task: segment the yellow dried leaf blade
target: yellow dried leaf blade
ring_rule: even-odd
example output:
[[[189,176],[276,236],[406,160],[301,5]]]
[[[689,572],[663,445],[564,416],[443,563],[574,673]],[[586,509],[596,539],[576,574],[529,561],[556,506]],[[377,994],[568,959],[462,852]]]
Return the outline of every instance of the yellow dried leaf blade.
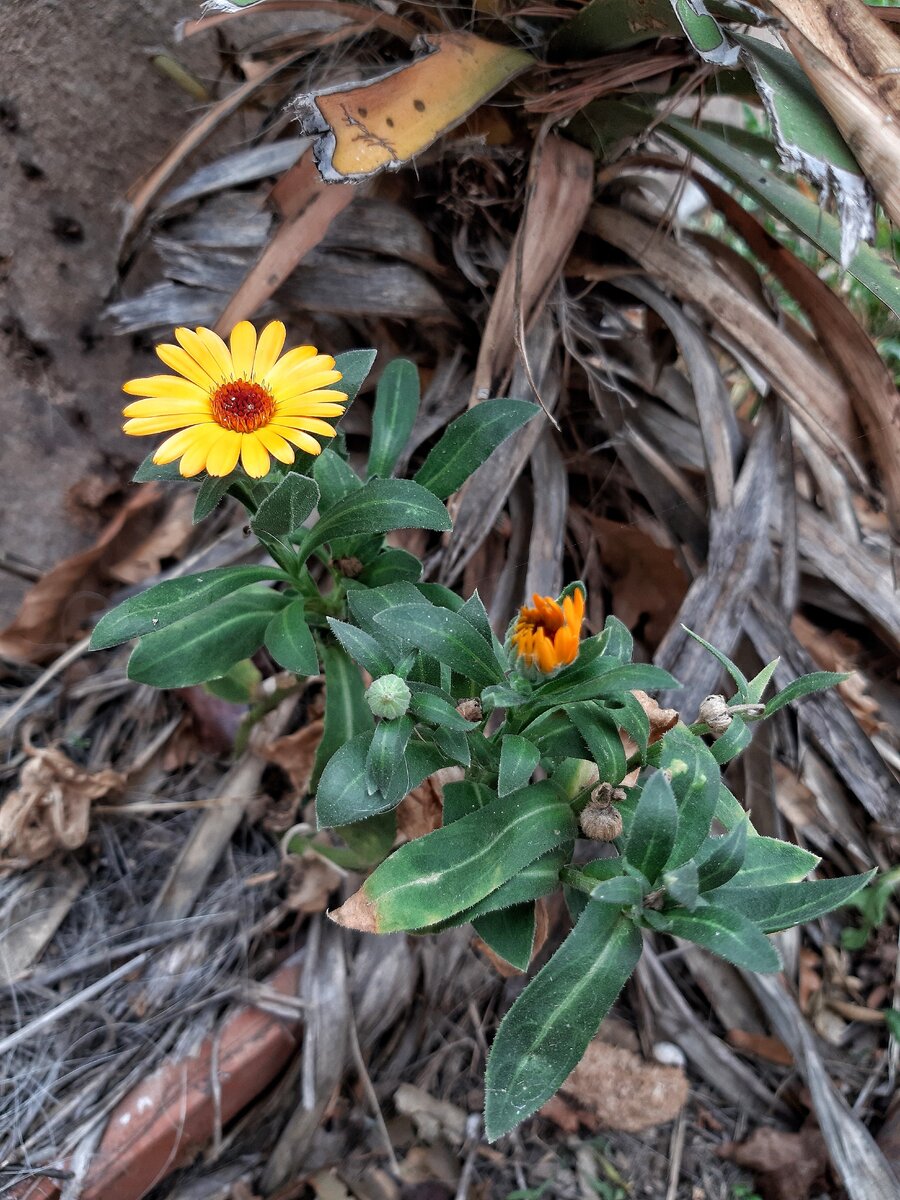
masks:
[[[295,103],[304,132],[318,138],[314,152],[322,177],[331,183],[361,180],[385,169],[397,169],[454,127],[515,76],[533,64],[533,56],[518,48],[496,44],[466,32],[435,35],[423,39],[431,52],[407,65],[363,84],[350,84],[299,97]]]

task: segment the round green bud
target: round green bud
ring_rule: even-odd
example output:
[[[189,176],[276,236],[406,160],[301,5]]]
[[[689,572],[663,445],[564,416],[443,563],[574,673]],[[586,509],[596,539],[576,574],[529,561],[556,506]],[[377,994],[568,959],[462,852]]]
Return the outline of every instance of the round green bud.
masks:
[[[411,692],[405,681],[395,674],[389,674],[374,681],[365,694],[368,705],[374,716],[389,720],[393,720],[405,715],[408,710],[411,698]]]

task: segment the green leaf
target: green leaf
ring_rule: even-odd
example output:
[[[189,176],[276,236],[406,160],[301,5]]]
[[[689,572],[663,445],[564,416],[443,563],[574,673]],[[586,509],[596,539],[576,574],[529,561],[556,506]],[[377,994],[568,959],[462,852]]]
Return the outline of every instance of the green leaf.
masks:
[[[780,662],[780,658],[776,658],[765,666],[748,684],[748,703],[759,703],[763,694]]]
[[[787,705],[804,696],[834,687],[849,678],[849,674],[825,671],[818,671],[803,676],[795,680],[774,696],[766,705],[765,716],[769,717]]]
[[[314,639],[306,622],[303,599],[297,598],[280,610],[271,620],[265,631],[265,645],[278,665],[300,676],[316,675],[319,670],[319,659]]]
[[[744,821],[748,821],[748,837],[752,839],[758,836],[757,831],[749,820],[747,812],[736,798],[720,780],[718,788],[714,817],[729,833],[735,825]]]
[[[682,626],[687,634],[706,649],[724,668],[731,677],[738,689],[738,693],[741,702],[748,703],[749,691],[749,684],[747,678],[732,660],[703,638],[686,627]]]
[[[484,714],[487,715],[496,708],[507,709],[520,707],[527,702],[527,697],[504,684],[489,686],[482,691],[481,696]]]
[[[626,759],[622,742],[616,727],[605,710],[591,701],[572,705],[568,710],[569,718],[581,735],[592,759],[598,767],[600,780],[618,785],[626,774]]]
[[[637,697],[627,691],[614,701],[608,699],[603,706],[609,718],[617,728],[624,730],[636,744],[641,754],[646,752],[650,734],[650,721]]]
[[[366,784],[366,759],[373,735],[370,731],[359,734],[341,747],[331,756],[322,773],[316,794],[316,813],[319,828],[339,828],[340,835],[346,839],[345,831],[347,826],[355,825],[386,812],[395,807],[401,797],[391,801],[378,792],[369,793]],[[423,780],[446,764],[446,760],[436,748],[425,743],[413,741],[407,747],[406,762],[409,773],[409,791],[418,786]]]
[[[237,663],[223,676],[206,681],[203,686],[211,694],[230,703],[239,704],[247,704],[252,701],[254,693],[262,678],[260,671],[250,659],[244,659]]]
[[[740,871],[728,883],[729,889],[754,889],[768,885],[800,882],[821,862],[818,856],[798,846],[776,839],[757,835],[748,838]],[[747,814],[741,809],[741,822],[747,822]]]
[[[390,476],[399,456],[406,445],[418,412],[420,400],[419,374],[415,365],[407,359],[397,359],[388,364],[378,383],[372,421],[372,431],[367,476]]]
[[[590,894],[592,899],[607,904],[615,905],[620,908],[641,904],[643,897],[643,889],[638,879],[630,875],[621,874],[597,883]]]
[[[396,838],[397,830],[396,816],[393,811],[387,811],[361,821],[342,825],[338,831],[339,835],[346,844],[354,860],[353,866],[357,869],[370,867],[382,861],[390,851]]]
[[[358,667],[340,646],[325,646],[323,653],[323,665],[325,677],[325,711],[323,736],[317,749],[310,787],[315,789],[325,766],[333,754],[358,734],[372,730],[374,726],[374,719],[365,699],[365,689]]]
[[[633,655],[633,638],[627,627],[618,619],[610,615],[606,619],[601,636],[604,656],[615,659],[622,664],[630,663]]]
[[[185,479],[180,473],[180,465],[178,460],[167,464],[159,465],[154,464],[153,459],[154,451],[146,457],[137,469],[131,481],[135,483],[152,482],[156,481],[163,482],[173,482]]]
[[[252,587],[226,597],[203,609],[168,625],[162,631],[144,636],[133,651],[128,664],[128,678],[160,688],[187,687],[225,676],[237,661],[251,657],[262,646],[266,629],[272,617],[286,602],[286,596],[266,588]]]
[[[471,780],[450,781],[443,785],[443,824],[447,825],[465,816],[478,810],[497,798],[497,793],[485,785]]]
[[[352,659],[365,669],[374,678],[394,672],[394,664],[378,643],[369,634],[353,625],[328,617],[327,621],[332,632]]]
[[[624,855],[628,862],[639,869],[651,884],[655,884],[671,853],[674,844],[678,822],[678,812],[672,788],[661,771],[656,771],[644,784],[625,844]]]
[[[781,968],[781,962],[775,948],[748,917],[729,908],[709,904],[689,913],[678,909],[664,914],[665,923],[662,927],[674,936],[685,938],[711,951],[734,965],[756,972],[778,972]]]
[[[593,58],[612,51],[624,50],[648,40],[655,40],[662,35],[681,36],[682,29],[668,0],[656,0],[635,11],[634,0],[593,0],[560,25],[550,42],[552,57],[556,60]]]
[[[387,798],[391,790],[391,783],[397,771],[401,771],[404,783],[408,786],[408,771],[405,761],[406,748],[413,730],[413,720],[406,715],[394,720],[381,720],[376,727],[366,759],[366,779],[368,792],[381,791]],[[403,786],[398,801],[409,790],[407,786]]]
[[[227,493],[229,488],[234,481],[232,476],[217,477],[207,476],[201,483],[196,497],[192,520],[193,525],[198,524],[213,512]]]
[[[486,944],[505,961],[520,971],[526,971],[531,959],[535,930],[535,913],[533,904],[524,903],[476,917],[472,922],[474,929]]]
[[[587,678],[582,683],[572,684],[554,694],[554,703],[567,705],[578,701],[605,698],[620,698],[622,694],[638,689],[648,691],[663,689],[676,689],[682,687],[669,673],[650,664],[636,663],[616,665],[603,669],[611,660],[603,658],[593,664],[595,669],[593,677]],[[564,678],[565,672],[560,672],[560,681]]]
[[[678,808],[678,831],[667,866],[674,868],[694,857],[709,835],[719,795],[720,771],[713,755],[700,738],[692,734],[683,725],[677,725],[663,736],[659,766],[670,771],[672,788]]]
[[[520,995],[504,1019],[493,1042],[487,1068],[485,1118],[487,1139],[494,1141],[534,1113],[558,1089],[576,1065],[638,962],[643,944],[634,923],[608,905],[589,900],[576,925],[557,952]]]
[[[748,821],[744,820],[737,823],[727,835],[708,839],[697,856],[698,881],[700,892],[706,892],[718,887],[727,882],[740,870],[746,858],[748,837],[747,833]]]
[[[423,563],[414,555],[399,548],[389,548],[379,553],[364,569],[358,577],[360,583],[372,588],[388,585],[395,582],[406,581],[417,584],[423,572]]]
[[[361,629],[372,637],[391,658],[394,663],[399,663],[408,651],[408,647],[401,639],[390,634],[375,621],[378,614],[400,605],[421,603],[421,596],[417,588],[407,581],[400,581],[375,589],[357,588],[348,592],[347,599],[352,616]]]
[[[568,842],[536,859],[521,870],[516,875],[487,896],[476,905],[451,919],[452,924],[474,921],[477,916],[523,903],[532,902],[555,891],[559,884],[561,870],[571,856],[572,844]]]
[[[535,416],[540,410],[539,406],[522,400],[500,398],[484,400],[449,424],[415,476],[415,481],[443,500],[456,491],[505,439]]]
[[[505,796],[526,785],[529,781],[540,760],[540,749],[521,735],[510,734],[502,736],[501,745],[500,764],[497,791],[500,796]]]
[[[677,868],[663,873],[662,882],[669,896],[678,904],[691,911],[697,906],[700,891],[699,884],[698,868],[695,860],[690,860]]]
[[[718,903],[740,908],[743,914],[766,932],[774,932],[815,919],[847,903],[874,876],[874,871],[866,874],[834,879],[816,880],[751,888],[734,886],[734,880],[713,892],[708,893],[708,898]]]
[[[325,447],[315,461],[312,469],[313,477],[320,493],[319,508],[320,515],[326,513],[345,497],[362,488],[363,483],[350,465],[332,447]]]
[[[374,618],[377,625],[395,637],[419,647],[441,662],[470,679],[480,687],[502,681],[503,674],[495,659],[492,647],[476,631],[466,618],[449,610],[422,603],[398,606],[378,613]]]
[[[465,734],[459,731],[440,726],[433,734],[434,741],[443,751],[449,759],[465,767],[469,767],[471,763],[471,749]]]
[[[699,55],[706,61],[716,65],[730,67],[735,66],[738,56],[738,51],[708,11],[702,0],[670,0],[674,12],[685,35]]]
[[[577,830],[571,809],[550,783],[546,781],[492,801],[484,807],[398,849],[366,880],[361,890],[370,907],[376,932],[420,929],[432,925],[476,904],[533,860],[561,843],[574,840]]]
[[[543,758],[553,761],[568,759],[583,759],[585,755],[585,747],[584,740],[572,724],[567,710],[561,708],[545,712],[525,727],[522,733],[539,746]]]
[[[344,392],[347,397],[344,414],[348,411],[359,392],[374,362],[376,355],[376,350],[352,350],[337,355],[335,359],[335,368],[342,372],[342,379],[335,384],[329,385],[331,389]],[[308,475],[313,468],[318,457],[297,450],[293,464],[289,468],[292,473]]]
[[[710,748],[710,752],[716,763],[723,765],[739,755],[750,743],[752,739],[752,729],[743,719],[740,715],[734,715],[730,724],[724,734],[714,742]]]
[[[342,538],[353,535],[382,533],[401,528],[410,528],[443,531],[449,530],[452,525],[446,507],[427,490],[412,481],[373,479],[335,504],[307,533],[299,547],[299,555],[305,559],[317,548],[336,537]]]
[[[136,637],[157,632],[177,621],[207,607],[226,596],[256,582],[275,579],[288,580],[288,576],[277,567],[236,566],[219,568],[162,582],[127,600],[102,617],[95,628],[91,640],[91,650],[105,649]]]
[[[466,733],[478,726],[468,721],[460,715],[454,704],[440,696],[427,692],[417,691],[414,686],[410,709],[417,718],[430,724]]]
[[[782,220],[837,262],[841,261],[841,223],[794,187],[761,164],[760,155],[747,153],[730,144],[724,127],[696,126],[681,118],[668,118],[661,127],[733,182],[751,199]],[[848,272],[900,316],[900,275],[895,265],[862,242],[847,266]],[[789,245],[789,236],[776,229],[775,236]]]
[[[257,511],[250,521],[251,528],[258,537],[284,541],[294,532],[301,530],[303,523],[314,509],[319,498],[319,489],[313,481],[307,477],[291,473],[286,475],[259,505]]]

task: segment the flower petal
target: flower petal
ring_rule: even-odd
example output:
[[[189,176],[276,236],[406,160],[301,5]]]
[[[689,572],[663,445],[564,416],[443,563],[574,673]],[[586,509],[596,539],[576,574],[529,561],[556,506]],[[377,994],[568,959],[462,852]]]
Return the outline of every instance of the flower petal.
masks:
[[[304,430],[310,433],[314,433],[331,439],[335,434],[334,428],[326,422],[312,417],[300,416],[294,417],[285,415],[279,412],[277,418],[280,424],[290,428]]]
[[[252,324],[248,321],[240,321],[233,329],[230,335],[230,344],[235,378],[248,380],[252,378],[253,365],[256,347],[256,333]]]
[[[137,417],[127,420],[123,426],[123,432],[132,436],[150,435],[185,427],[195,427],[210,421],[210,413],[191,413],[171,415],[165,415],[157,417]]]
[[[183,348],[204,370],[212,380],[220,381],[225,377],[217,359],[196,332],[184,327],[179,327],[174,330],[176,339]]]
[[[210,390],[180,376],[170,375],[158,375],[130,380],[123,385],[123,391],[127,394],[145,397],[166,398],[181,400],[194,400],[206,402]]]
[[[123,416],[128,417],[150,417],[169,416],[185,413],[205,413],[208,420],[211,415],[211,409],[204,396],[179,399],[164,397],[155,397],[138,400],[128,404],[123,410]],[[198,394],[200,389],[194,389]]]
[[[180,346],[164,343],[156,347],[157,356],[168,366],[196,384],[208,393],[215,382],[195,359]]]
[[[223,430],[221,436],[215,441],[210,449],[207,459],[206,468],[209,475],[219,477],[230,474],[236,468],[241,448],[241,435],[235,431]]]
[[[290,416],[339,417],[344,415],[344,408],[336,404],[314,403],[301,398],[276,404],[276,419],[283,415]]]
[[[271,424],[267,427],[281,436],[287,441],[309,454],[318,455],[321,450],[319,443],[308,434],[298,430],[284,426]]]
[[[195,440],[182,457],[180,464],[180,474],[184,477],[190,478],[200,473],[205,467],[210,449],[221,434],[221,430],[219,426],[213,424],[197,427]]]
[[[258,380],[271,388],[277,388],[281,380],[288,377],[294,370],[319,357],[329,357],[327,356],[318,356],[317,347],[305,345],[291,349],[274,365],[265,378]]]
[[[218,372],[225,379],[233,378],[234,368],[231,353],[223,339],[211,329],[204,327],[197,327],[195,332],[198,338],[202,342],[217,364]]]
[[[195,443],[202,430],[208,427],[200,426],[191,426],[190,428],[182,430],[169,438],[160,445],[153,455],[153,462],[158,465],[164,465],[173,461],[178,458]],[[210,430],[219,430],[218,426],[211,422],[207,425]]]
[[[258,380],[263,378],[274,366],[283,347],[286,336],[286,330],[284,324],[280,321],[272,321],[267,324],[260,334],[253,365],[253,379]]]
[[[271,426],[264,426],[256,431],[256,435],[259,440],[274,457],[283,463],[290,464],[295,461],[295,454],[293,449],[281,435],[272,430]]]
[[[277,384],[269,384],[275,391],[276,398],[288,400],[326,387],[331,384],[340,381],[343,373],[330,368],[318,369],[312,373],[300,368],[281,378]]]
[[[242,434],[241,443],[241,463],[248,475],[253,478],[261,478],[268,473],[270,466],[270,458],[267,449],[260,441],[255,433]]]

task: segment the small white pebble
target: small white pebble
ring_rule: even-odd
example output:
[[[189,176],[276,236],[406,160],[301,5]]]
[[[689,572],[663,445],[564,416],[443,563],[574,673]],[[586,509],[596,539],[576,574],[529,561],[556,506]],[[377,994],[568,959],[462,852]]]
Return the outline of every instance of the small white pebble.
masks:
[[[686,1066],[686,1057],[680,1047],[672,1042],[662,1041],[654,1044],[652,1051],[654,1059],[662,1065],[684,1067]]]

